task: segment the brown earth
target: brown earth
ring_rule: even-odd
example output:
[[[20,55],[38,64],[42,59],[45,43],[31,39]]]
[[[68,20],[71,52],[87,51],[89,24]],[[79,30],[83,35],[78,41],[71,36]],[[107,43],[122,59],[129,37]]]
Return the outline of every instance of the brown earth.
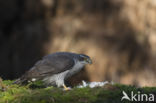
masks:
[[[71,0],[15,0],[7,0],[5,1],[0,1],[0,14],[2,15],[0,18],[0,58],[1,63],[0,66],[0,76],[7,79],[11,79],[16,78],[23,74],[27,70],[39,59],[44,55],[59,51],[67,51],[88,54],[93,60],[93,65],[87,66],[85,70],[78,74],[76,79],[77,83],[83,79],[91,81],[104,81],[106,80],[120,83],[144,86],[156,86],[156,63],[155,65],[156,59],[156,0],[79,0],[75,1]]]

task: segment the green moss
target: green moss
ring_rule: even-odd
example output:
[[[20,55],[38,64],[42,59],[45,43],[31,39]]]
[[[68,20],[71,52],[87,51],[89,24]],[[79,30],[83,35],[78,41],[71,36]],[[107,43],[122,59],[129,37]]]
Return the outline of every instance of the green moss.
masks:
[[[145,93],[156,93],[156,87],[151,87],[137,88],[134,86],[130,86],[117,84],[113,85],[107,85],[103,87],[91,88],[88,87],[84,88],[73,88],[73,89],[69,91],[65,91],[60,88],[52,87],[44,88],[44,87],[43,83],[39,81],[35,83],[29,83],[29,84],[25,86],[20,86],[15,84],[11,84],[14,82],[12,81],[3,81],[3,84],[7,86],[7,90],[5,91],[0,91],[0,103],[122,103],[121,102],[122,93],[123,89],[128,94],[132,91],[137,92],[138,90]],[[123,103],[131,103],[128,101],[124,101]]]

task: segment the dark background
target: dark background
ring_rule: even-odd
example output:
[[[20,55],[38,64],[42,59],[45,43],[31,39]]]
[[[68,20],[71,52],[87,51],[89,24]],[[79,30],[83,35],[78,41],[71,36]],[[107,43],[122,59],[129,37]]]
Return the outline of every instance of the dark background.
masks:
[[[14,79],[22,75],[23,73],[31,68],[35,62],[45,55],[58,51],[67,51],[87,54],[92,58],[94,62],[92,66],[88,66],[81,73],[77,75],[76,80],[81,81],[82,79],[90,81],[104,81],[106,80],[120,83],[147,86],[156,86],[156,63],[155,65],[156,59],[156,4],[155,0],[0,0],[0,76],[4,79]]]

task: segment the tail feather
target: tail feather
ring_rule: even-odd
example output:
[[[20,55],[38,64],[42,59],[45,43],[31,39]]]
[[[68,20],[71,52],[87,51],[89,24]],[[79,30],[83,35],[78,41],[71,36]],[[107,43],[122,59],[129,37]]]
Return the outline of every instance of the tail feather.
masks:
[[[15,84],[21,84],[19,85],[27,83],[27,79],[25,75],[23,75],[23,76],[17,79],[12,83]]]
[[[33,71],[35,68],[36,67],[32,67],[29,71],[27,71],[24,75],[19,78],[15,80],[14,84],[27,84],[28,83],[28,79],[29,81],[33,76]]]
[[[25,81],[26,80],[22,80],[19,78],[17,79],[12,83],[15,84],[20,84],[20,85],[24,83]]]

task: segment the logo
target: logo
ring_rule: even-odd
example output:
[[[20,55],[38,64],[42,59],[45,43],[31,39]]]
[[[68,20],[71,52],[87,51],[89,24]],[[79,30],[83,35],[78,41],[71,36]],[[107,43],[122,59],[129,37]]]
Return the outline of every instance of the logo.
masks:
[[[125,99],[130,101],[130,99],[125,91],[121,92],[123,93],[123,98],[122,96],[121,101]]]
[[[122,96],[121,101],[125,100],[132,101],[139,101],[143,102],[154,101],[154,94],[141,94],[141,92],[139,91],[136,93],[135,94],[132,90],[130,95],[129,95],[124,91],[122,91],[123,95],[123,98]]]

